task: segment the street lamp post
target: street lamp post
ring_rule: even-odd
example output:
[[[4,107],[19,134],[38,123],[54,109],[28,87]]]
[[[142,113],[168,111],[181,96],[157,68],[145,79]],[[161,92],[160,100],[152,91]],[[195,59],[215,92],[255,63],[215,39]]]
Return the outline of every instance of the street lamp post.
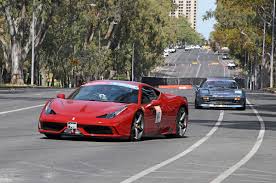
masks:
[[[262,73],[260,73],[261,79],[261,84],[260,88],[263,88],[264,86],[264,80],[263,82],[264,78],[264,72],[263,74],[265,63],[265,52],[266,36],[266,23],[264,20],[263,35],[263,43],[262,48],[263,46],[262,51],[262,60],[260,72]]]
[[[35,0],[33,0],[33,5],[32,20],[32,28],[31,32],[32,36],[32,55],[31,70],[31,85],[34,85],[34,70],[35,54],[35,47],[34,49],[35,45],[35,14],[34,10]]]
[[[133,42],[132,56],[132,62],[131,66],[132,70],[131,68],[132,77],[132,81],[134,81],[134,68],[135,54],[135,45]]]
[[[270,70],[271,68],[270,75],[270,88],[273,88],[274,84],[274,71],[273,73],[274,66],[274,62],[273,64],[274,60],[273,61],[274,57],[274,38],[275,32],[274,34],[275,28],[275,5],[276,7],[275,2],[275,0],[274,0],[273,5],[273,11],[272,26],[272,47],[271,51],[270,64]]]

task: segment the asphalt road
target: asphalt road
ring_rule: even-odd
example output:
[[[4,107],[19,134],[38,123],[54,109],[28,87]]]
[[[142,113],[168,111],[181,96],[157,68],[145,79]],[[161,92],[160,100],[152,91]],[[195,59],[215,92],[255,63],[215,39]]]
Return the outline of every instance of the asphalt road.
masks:
[[[234,70],[229,70],[226,66],[228,61],[222,61],[219,56],[210,51],[204,50],[197,50],[185,51],[184,49],[180,49],[175,53],[169,55],[166,59],[165,66],[161,68],[156,72],[156,76],[165,77],[188,77],[192,78],[197,77],[201,78],[212,77],[229,77],[234,75]]]
[[[189,182],[198,183],[217,183],[221,182],[230,183],[271,183],[276,181],[276,96],[259,92],[248,92],[248,98],[251,104],[246,111],[226,110],[195,110],[193,106],[194,95],[192,90],[164,90],[162,91],[187,96],[190,102],[190,124],[185,138],[166,138],[162,137],[148,138],[140,142],[136,142],[105,140],[87,140],[70,138],[59,140],[49,140],[37,132],[37,123],[42,104],[49,98],[60,92],[68,94],[71,90],[44,90],[28,89],[14,91],[0,90],[0,183],[42,183],[51,182],[63,183],[90,182],[101,183],[111,182],[118,183],[164,183],[170,182],[177,183]],[[168,62],[184,65],[193,66],[185,72],[180,67],[176,67],[173,73],[168,71],[164,74],[172,74],[182,76],[188,75],[193,76],[198,73],[198,77],[207,76],[213,76],[211,73],[223,75],[229,72],[223,68],[221,61],[216,60],[216,55],[202,51],[196,51],[192,53],[186,53],[181,50],[168,58]],[[200,65],[191,63],[199,56]],[[218,62],[220,64],[208,65],[213,62]],[[187,54],[190,56],[186,58],[182,57]]]

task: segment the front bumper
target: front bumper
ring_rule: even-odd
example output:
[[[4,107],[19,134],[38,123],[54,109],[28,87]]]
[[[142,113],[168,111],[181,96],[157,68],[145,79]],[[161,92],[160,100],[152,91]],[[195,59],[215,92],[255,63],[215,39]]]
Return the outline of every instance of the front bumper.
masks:
[[[205,108],[240,108],[245,107],[243,105],[239,105],[235,104],[236,105],[228,104],[199,104],[200,107]]]
[[[236,100],[234,99],[238,97],[209,97],[209,101],[208,99],[207,101],[202,98],[198,97],[197,100],[197,104],[199,107],[206,108],[242,108],[244,107],[246,103],[246,99],[244,98],[240,98],[240,100]]]
[[[108,123],[102,122],[101,124],[89,123],[80,123],[82,122],[77,123],[77,129],[72,130],[68,128],[67,122],[63,122],[40,120],[39,123],[38,127],[38,131],[43,134],[52,134],[68,136],[78,136],[87,137],[108,138],[128,138],[130,134],[130,125],[132,124],[127,121],[126,121],[119,123]]]

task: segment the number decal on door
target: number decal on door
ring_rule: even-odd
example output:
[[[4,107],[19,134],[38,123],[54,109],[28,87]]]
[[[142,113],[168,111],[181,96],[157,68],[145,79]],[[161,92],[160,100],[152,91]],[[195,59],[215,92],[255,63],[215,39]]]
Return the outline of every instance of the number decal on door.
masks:
[[[162,111],[160,106],[156,106],[154,107],[156,112],[156,116],[155,123],[160,123],[161,121],[162,115]]]

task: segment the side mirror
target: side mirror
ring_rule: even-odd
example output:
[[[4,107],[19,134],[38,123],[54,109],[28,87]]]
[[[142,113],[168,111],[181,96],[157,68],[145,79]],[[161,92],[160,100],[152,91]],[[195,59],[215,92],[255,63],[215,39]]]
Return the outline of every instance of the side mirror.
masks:
[[[157,106],[161,105],[161,102],[158,100],[152,100],[151,105],[153,106]]]
[[[150,103],[145,107],[148,108],[149,108],[161,105],[161,102],[158,100],[152,100],[151,103]]]
[[[65,99],[65,94],[59,93],[61,94],[57,94],[57,98],[64,99]]]

